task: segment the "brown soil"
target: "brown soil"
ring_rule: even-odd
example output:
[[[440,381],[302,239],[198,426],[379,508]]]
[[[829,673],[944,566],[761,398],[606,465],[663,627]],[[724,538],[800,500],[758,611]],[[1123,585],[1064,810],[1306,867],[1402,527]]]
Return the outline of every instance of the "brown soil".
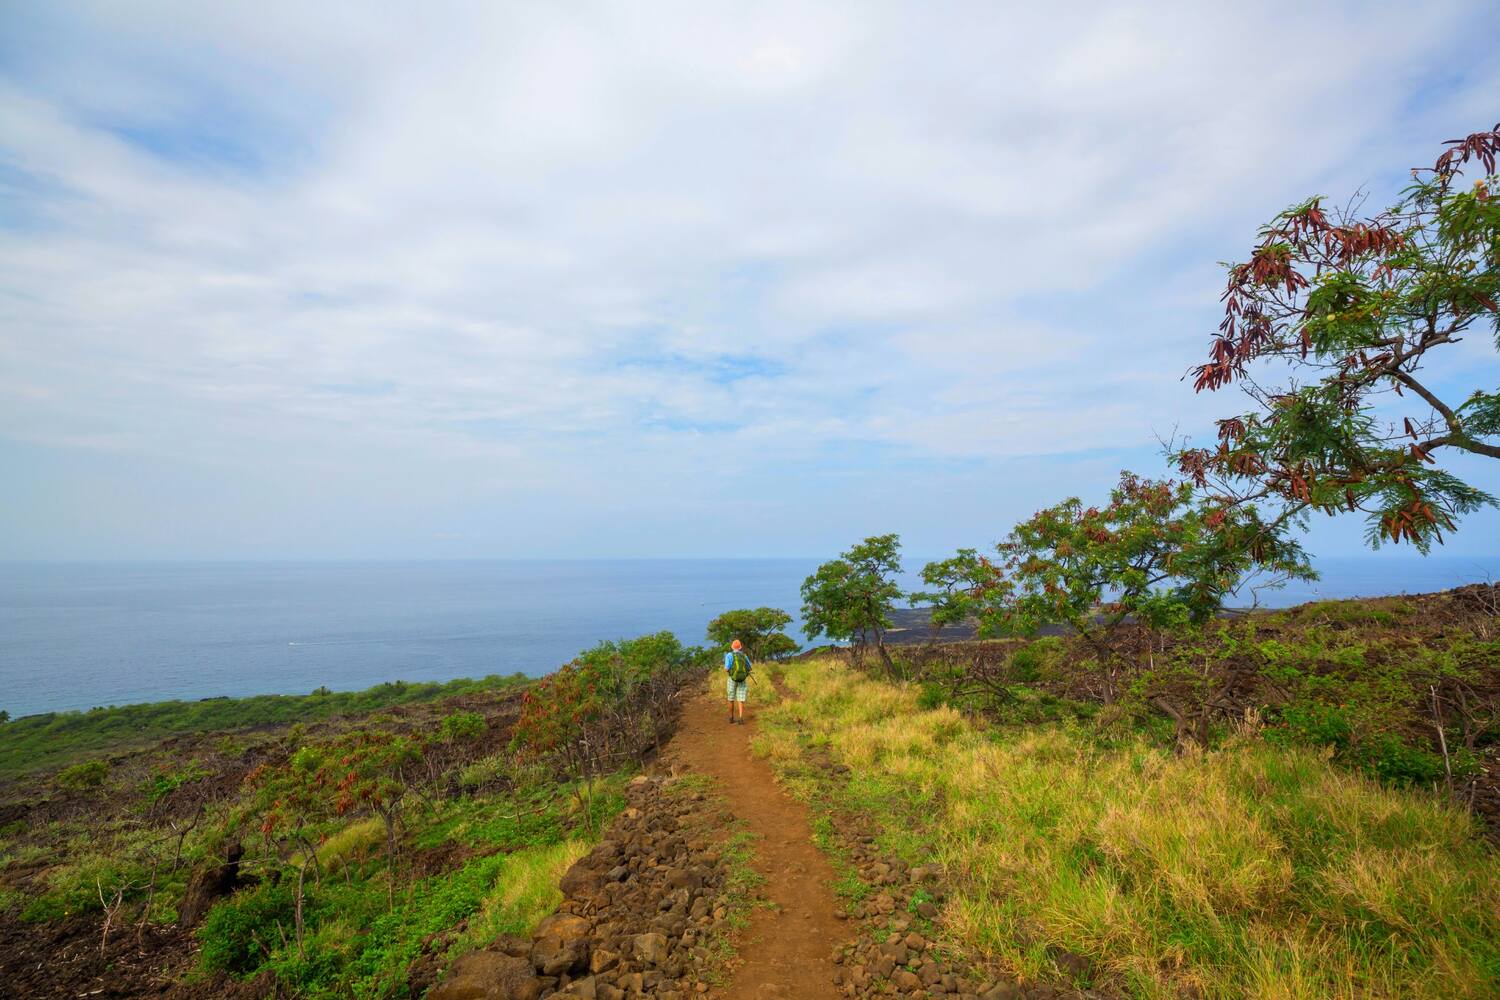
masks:
[[[270,992],[269,982],[240,982],[221,975],[196,981],[186,981],[193,967],[190,935],[174,928],[149,927],[138,939],[134,928],[124,928],[109,938],[101,955],[100,921],[90,918],[76,918],[59,923],[29,924],[7,919],[0,923],[0,997],[38,1000],[86,997],[119,997],[161,996],[170,1000],[238,1000],[264,996]]]
[[[838,904],[831,888],[835,877],[829,861],[813,844],[808,810],[776,785],[771,766],[752,752],[749,743],[756,730],[753,699],[744,725],[729,725],[724,701],[708,693],[692,699],[685,709],[677,733],[662,755],[662,764],[678,773],[701,773],[713,779],[731,814],[742,820],[756,837],[755,866],[766,879],[761,893],[771,905],[755,909],[739,946],[740,956],[728,987],[715,993],[729,1000],[768,1000],[781,997],[814,1000],[841,996],[833,981],[838,968],[833,958],[850,934],[847,925],[836,916]]]

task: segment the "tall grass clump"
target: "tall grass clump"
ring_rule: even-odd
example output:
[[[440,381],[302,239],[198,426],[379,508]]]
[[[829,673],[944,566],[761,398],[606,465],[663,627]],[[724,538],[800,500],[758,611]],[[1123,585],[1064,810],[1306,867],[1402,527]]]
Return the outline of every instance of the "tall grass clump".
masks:
[[[1025,978],[1068,979],[1053,959],[1059,948],[1087,960],[1089,971],[1071,973],[1081,986],[1107,985],[1136,997],[1403,997],[1482,998],[1500,993],[1500,870],[1467,814],[1432,795],[1388,788],[1336,766],[1318,751],[1272,745],[1248,728],[1212,751],[1176,755],[1137,735],[1103,741],[1078,722],[991,731],[972,724],[949,707],[921,708],[919,687],[885,684],[828,660],[789,664],[785,680],[796,696],[767,709],[764,748],[784,764],[793,751],[787,736],[800,732],[797,745],[819,744],[852,769],[843,804],[881,819],[883,847],[914,862],[939,861],[949,874],[948,933],[960,944]]]

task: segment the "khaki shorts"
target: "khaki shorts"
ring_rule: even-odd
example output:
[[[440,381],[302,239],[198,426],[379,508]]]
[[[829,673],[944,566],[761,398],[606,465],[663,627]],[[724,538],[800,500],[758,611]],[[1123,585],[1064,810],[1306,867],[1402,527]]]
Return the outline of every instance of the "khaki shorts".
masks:
[[[745,702],[747,697],[747,680],[736,682],[726,674],[727,700],[734,701]]]

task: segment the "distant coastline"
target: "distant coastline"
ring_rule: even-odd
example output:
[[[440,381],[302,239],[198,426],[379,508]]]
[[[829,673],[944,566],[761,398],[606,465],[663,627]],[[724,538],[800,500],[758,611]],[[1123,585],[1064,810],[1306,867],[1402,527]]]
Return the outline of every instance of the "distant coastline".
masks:
[[[706,622],[727,608],[768,605],[798,614],[800,581],[818,562],[811,558],[760,560],[663,560],[150,564],[0,564],[0,706],[15,717],[44,712],[211,697],[363,690],[385,682],[425,683],[515,673],[542,676],[594,643],[667,628],[689,644],[703,642]],[[1320,559],[1321,581],[1262,595],[1274,607],[1318,599],[1435,591],[1500,577],[1500,557],[1437,555],[1429,559],[1383,551],[1351,559]],[[908,556],[905,586],[917,590],[921,556]]]

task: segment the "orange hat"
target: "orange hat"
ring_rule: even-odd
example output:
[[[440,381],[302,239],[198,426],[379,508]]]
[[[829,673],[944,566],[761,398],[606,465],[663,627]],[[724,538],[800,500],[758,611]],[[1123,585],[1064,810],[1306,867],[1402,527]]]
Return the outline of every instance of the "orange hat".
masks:
[[[740,640],[736,639],[732,641],[732,649],[737,650],[742,649],[742,644]]]

